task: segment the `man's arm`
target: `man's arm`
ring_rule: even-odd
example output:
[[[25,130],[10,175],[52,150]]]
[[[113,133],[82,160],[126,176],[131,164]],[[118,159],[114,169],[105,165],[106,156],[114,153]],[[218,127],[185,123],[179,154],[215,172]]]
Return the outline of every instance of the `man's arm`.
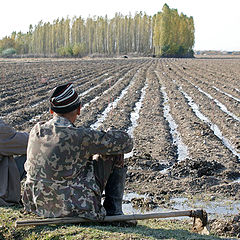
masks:
[[[89,146],[89,150],[91,154],[104,154],[102,155],[120,154],[127,153],[131,151],[133,147],[133,140],[126,132],[117,130],[111,130],[104,132],[105,131],[90,130],[86,130],[83,138],[82,143],[83,145],[87,144]]]

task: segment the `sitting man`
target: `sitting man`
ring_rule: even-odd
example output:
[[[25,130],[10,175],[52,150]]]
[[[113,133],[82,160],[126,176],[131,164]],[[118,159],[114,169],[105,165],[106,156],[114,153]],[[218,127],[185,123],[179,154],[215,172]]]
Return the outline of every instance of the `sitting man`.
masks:
[[[50,98],[50,112],[54,115],[52,119],[46,122],[37,123],[33,128],[30,133],[27,155],[27,159],[25,166],[27,173],[27,178],[23,198],[24,207],[26,211],[35,213],[40,216],[49,218],[53,217],[76,216],[82,217],[93,220],[103,220],[106,215],[122,215],[122,202],[126,173],[126,167],[124,167],[124,158],[123,154],[131,151],[133,147],[133,142],[129,135],[123,131],[111,130],[105,132],[82,127],[76,127],[74,123],[78,115],[80,115],[80,103],[78,94],[75,91],[71,83],[54,88]],[[105,200],[102,207],[101,202],[102,194],[105,189]]]
[[[19,204],[21,199],[21,186],[20,181],[25,177],[26,173],[24,169],[24,164],[26,160],[26,155],[28,139],[28,133],[22,132],[17,132],[11,127],[5,123],[0,119],[0,206],[10,206],[15,204]],[[21,155],[14,158],[13,159],[13,155]]]

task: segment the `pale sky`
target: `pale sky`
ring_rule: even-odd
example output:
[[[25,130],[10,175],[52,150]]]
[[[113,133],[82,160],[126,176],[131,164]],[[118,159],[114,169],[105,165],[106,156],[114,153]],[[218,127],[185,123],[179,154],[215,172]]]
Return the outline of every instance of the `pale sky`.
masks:
[[[159,11],[161,11],[164,3],[168,4],[170,8],[174,8],[178,9],[178,13],[182,12],[189,17],[193,15],[195,26],[195,43],[194,50],[217,50],[240,51],[240,32],[239,28],[240,20],[240,0],[117,0],[65,0],[67,1],[59,0],[3,0],[1,2],[0,25],[0,39],[7,35],[10,36],[13,31],[17,31],[27,32],[30,24],[35,25],[41,20],[44,22],[53,22],[55,19],[69,16],[70,19],[75,16],[85,18],[94,16],[104,16],[107,14],[108,18],[114,17],[114,13],[119,12],[126,16],[130,13],[134,16],[136,12],[144,12],[148,15],[152,16]]]

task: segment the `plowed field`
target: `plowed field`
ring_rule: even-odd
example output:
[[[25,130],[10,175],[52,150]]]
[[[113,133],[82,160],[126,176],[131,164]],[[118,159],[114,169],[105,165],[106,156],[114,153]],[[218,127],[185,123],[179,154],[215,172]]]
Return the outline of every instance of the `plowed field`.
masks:
[[[132,59],[79,60],[46,59],[42,60],[0,60],[0,97],[1,117],[7,122],[19,130],[29,131],[37,121],[46,120],[51,117],[48,111],[48,98],[51,90],[57,85],[72,81],[81,97],[82,107],[81,115],[76,124],[101,129],[112,127],[128,131],[134,138],[134,149],[132,154],[126,156],[126,162],[129,166],[126,187],[128,191],[149,194],[157,204],[166,196],[186,194],[209,194],[213,196],[220,195],[224,197],[240,198],[240,72],[240,58],[228,59],[156,59],[146,58]]]

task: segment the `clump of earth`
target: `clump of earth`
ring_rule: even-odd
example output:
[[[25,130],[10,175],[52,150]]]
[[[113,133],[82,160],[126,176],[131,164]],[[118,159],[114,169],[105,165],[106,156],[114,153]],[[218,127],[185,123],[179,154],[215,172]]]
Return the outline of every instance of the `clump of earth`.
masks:
[[[220,236],[227,236],[236,237],[240,238],[240,214],[235,216],[230,219],[216,219],[211,221],[210,223],[212,232]]]
[[[139,193],[148,194],[157,197],[164,195],[175,195],[185,193],[198,193],[202,192],[207,193],[217,193],[235,199],[239,199],[240,195],[240,191],[239,190],[240,186],[238,182],[233,180],[240,178],[240,173],[237,169],[231,168],[227,168],[221,163],[214,161],[209,161],[199,158],[194,160],[190,159],[186,159],[169,167],[166,171],[162,171],[166,166],[162,164],[158,164],[155,160],[145,156],[146,157],[133,157],[129,159],[128,164],[129,167],[128,171],[127,184],[128,189]]]

